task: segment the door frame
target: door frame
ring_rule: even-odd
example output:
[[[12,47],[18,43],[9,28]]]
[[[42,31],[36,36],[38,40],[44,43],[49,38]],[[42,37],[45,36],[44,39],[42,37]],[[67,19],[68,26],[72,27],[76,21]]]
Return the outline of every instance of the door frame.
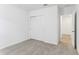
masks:
[[[73,15],[74,19],[74,49],[77,49],[77,12],[74,12],[74,17]],[[59,21],[60,19],[59,24],[60,24],[59,29],[59,35],[60,33],[59,37],[60,35],[59,40],[60,41],[61,41],[60,37],[61,39],[61,16],[59,16]]]

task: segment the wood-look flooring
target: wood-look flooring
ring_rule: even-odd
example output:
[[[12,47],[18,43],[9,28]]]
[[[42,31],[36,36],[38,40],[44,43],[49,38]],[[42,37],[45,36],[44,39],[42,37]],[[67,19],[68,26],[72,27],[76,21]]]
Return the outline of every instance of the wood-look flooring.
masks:
[[[76,50],[72,47],[67,46],[63,45],[65,43],[62,43],[62,42],[57,45],[57,46],[53,44],[46,43],[38,40],[30,39],[28,40],[27,40],[21,43],[8,47],[4,49],[0,50],[0,54],[3,55],[77,55],[78,54]]]

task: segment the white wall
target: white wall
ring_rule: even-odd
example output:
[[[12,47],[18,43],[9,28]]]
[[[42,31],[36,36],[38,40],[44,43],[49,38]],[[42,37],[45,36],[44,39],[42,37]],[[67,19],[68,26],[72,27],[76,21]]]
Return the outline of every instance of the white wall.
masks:
[[[58,36],[59,32],[58,33],[59,28],[58,27],[59,23],[58,18],[58,11],[57,6],[53,6],[51,7],[45,8],[38,10],[32,11],[30,14],[30,23],[31,21],[30,25],[31,23],[30,28],[30,38],[44,41],[50,43],[55,44],[59,43],[57,42],[59,38]]]
[[[61,30],[62,34],[60,35],[64,34],[67,34],[72,35],[72,15],[62,15],[61,18]]]
[[[26,31],[27,33],[27,25],[26,27],[27,22],[26,19],[27,19],[26,15],[27,15],[25,11],[19,9],[11,5],[0,5],[0,49],[6,47],[10,45],[15,44],[22,41],[26,40],[27,38]]]
[[[73,5],[69,6],[65,6],[61,8],[59,8],[59,14],[62,15],[68,15],[73,13],[75,9],[76,5]]]

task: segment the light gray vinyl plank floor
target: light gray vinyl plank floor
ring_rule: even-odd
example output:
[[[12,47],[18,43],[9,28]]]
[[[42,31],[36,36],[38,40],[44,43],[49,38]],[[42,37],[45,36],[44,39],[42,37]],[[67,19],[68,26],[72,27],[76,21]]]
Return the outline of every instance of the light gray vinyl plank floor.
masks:
[[[77,55],[78,54],[76,50],[74,48],[70,47],[65,47],[62,45],[61,44],[57,45],[46,43],[38,40],[30,39],[28,40],[27,40],[21,43],[8,47],[4,49],[0,50],[0,54],[3,55]]]

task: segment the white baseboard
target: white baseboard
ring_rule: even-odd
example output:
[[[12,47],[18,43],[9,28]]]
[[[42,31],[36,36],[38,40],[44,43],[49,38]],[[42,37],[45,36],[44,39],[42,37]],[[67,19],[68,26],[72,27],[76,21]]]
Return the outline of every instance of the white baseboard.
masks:
[[[16,41],[18,42],[13,42],[9,44],[3,45],[5,46],[0,47],[0,49],[3,49],[10,46],[17,44],[26,40],[25,38],[24,40]],[[27,40],[28,40],[28,39],[27,38]]]

